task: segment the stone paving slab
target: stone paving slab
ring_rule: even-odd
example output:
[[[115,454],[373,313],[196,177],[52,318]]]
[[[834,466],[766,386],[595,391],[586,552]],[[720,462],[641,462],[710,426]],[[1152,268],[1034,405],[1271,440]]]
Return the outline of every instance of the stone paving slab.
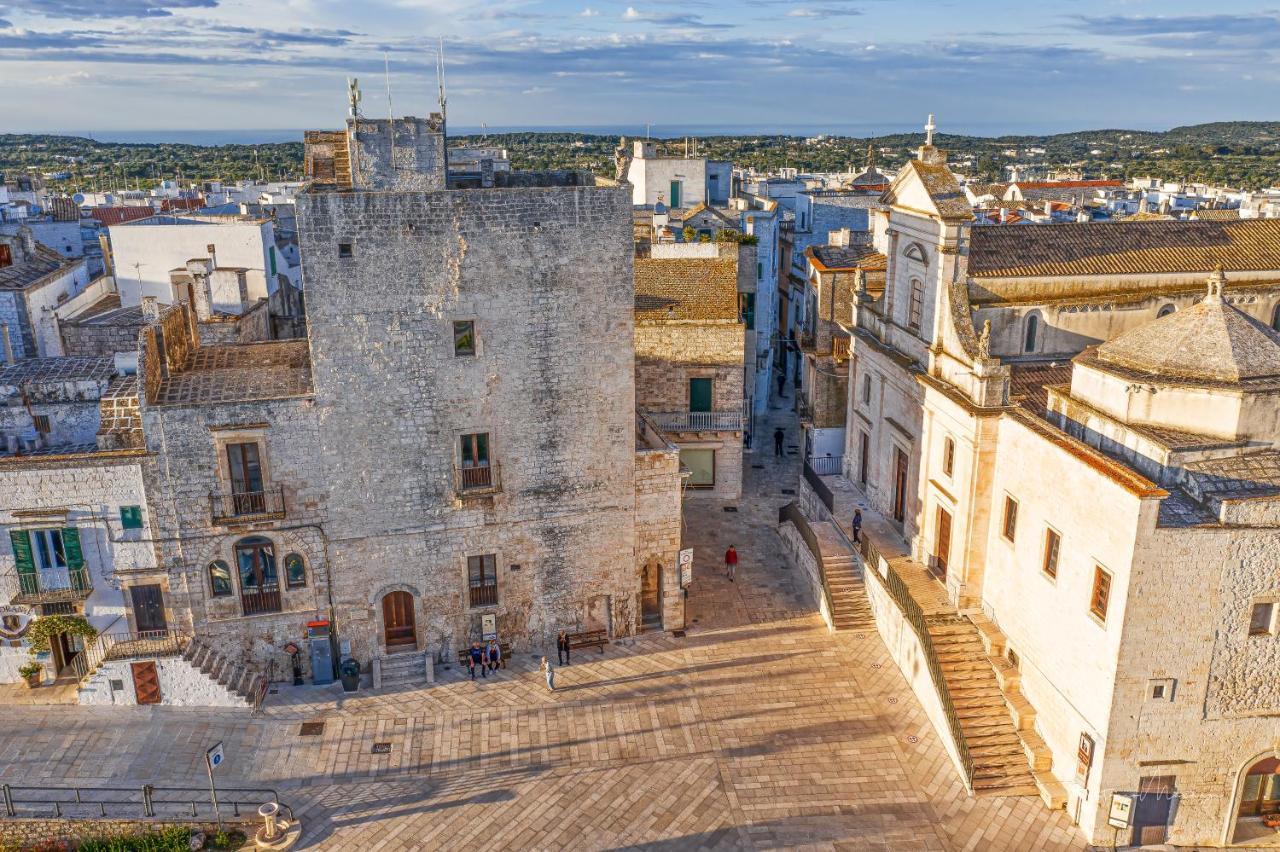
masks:
[[[455,665],[429,687],[344,695],[338,688],[280,687],[257,716],[246,711],[132,707],[9,707],[0,733],[0,782],[204,785],[204,749],[224,740],[227,758],[218,779],[225,786],[274,786],[304,821],[303,848],[343,850],[492,849],[633,849],[654,850],[784,848],[875,850],[1083,850],[1064,812],[1048,812],[1036,798],[969,798],[922,710],[874,633],[828,633],[776,534],[777,512],[796,480],[796,460],[747,455],[746,496],[734,505],[699,496],[687,502],[685,538],[696,551],[685,638],[656,633],[575,655],[573,665],[557,670],[558,691],[548,693],[530,654],[518,655],[506,670],[473,682]],[[742,556],[734,583],[724,576],[721,556],[731,542]],[[303,721],[323,721],[320,735],[301,736]],[[372,754],[372,744],[390,742],[389,754]]]

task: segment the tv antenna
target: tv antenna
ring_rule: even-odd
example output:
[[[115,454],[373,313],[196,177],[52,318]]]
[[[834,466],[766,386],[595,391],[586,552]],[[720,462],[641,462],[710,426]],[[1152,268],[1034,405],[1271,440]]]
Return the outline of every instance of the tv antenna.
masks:
[[[446,94],[445,79],[444,48],[443,37],[439,37],[439,43],[437,57],[438,101],[442,119],[447,119],[446,102],[447,104]]]
[[[388,126],[390,137],[390,161],[392,172],[396,171],[395,148],[395,123],[394,113],[392,105],[391,86],[389,71],[389,61],[388,54],[384,51],[384,73],[388,107],[388,117],[389,121]]]

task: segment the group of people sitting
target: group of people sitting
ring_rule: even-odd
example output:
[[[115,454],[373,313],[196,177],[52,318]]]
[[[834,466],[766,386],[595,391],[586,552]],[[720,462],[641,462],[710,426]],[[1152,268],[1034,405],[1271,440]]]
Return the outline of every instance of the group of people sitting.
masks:
[[[486,648],[480,641],[473,642],[467,656],[467,665],[471,680],[475,680],[477,667],[480,669],[482,676],[487,678],[488,671],[495,671],[500,667],[505,668],[506,664],[500,647],[496,640],[490,640]]]

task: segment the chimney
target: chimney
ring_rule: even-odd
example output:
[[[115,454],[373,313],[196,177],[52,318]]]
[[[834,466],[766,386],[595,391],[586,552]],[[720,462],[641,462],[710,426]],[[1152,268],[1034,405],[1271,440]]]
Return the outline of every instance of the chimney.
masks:
[[[14,353],[10,336],[9,326],[6,324],[0,324],[0,340],[3,346],[4,364],[11,365],[15,363]]]
[[[25,260],[30,260],[34,258],[36,253],[36,243],[32,231],[27,227],[22,227],[18,229],[17,235],[20,240]]]
[[[141,309],[144,320],[149,323],[159,320],[160,312],[157,296],[143,296],[141,302]]]
[[[846,248],[850,247],[852,238],[851,233],[851,229],[847,227],[828,232],[828,244],[834,246]]]
[[[207,244],[206,248],[211,268],[216,269],[217,268],[216,255],[216,244]]]

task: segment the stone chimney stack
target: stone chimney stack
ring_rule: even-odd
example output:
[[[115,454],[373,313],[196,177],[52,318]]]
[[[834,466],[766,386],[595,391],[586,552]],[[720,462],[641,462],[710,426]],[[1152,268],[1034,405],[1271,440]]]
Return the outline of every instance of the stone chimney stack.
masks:
[[[160,310],[157,296],[143,296],[141,302],[141,309],[144,320],[149,323],[158,321],[160,317]]]

